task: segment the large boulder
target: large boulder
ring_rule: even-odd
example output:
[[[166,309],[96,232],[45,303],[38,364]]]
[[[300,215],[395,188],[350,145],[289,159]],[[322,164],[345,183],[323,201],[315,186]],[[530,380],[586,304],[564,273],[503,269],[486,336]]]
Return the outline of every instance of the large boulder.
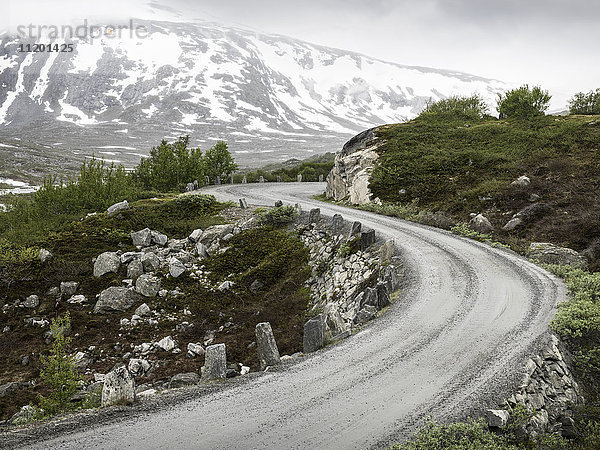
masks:
[[[304,353],[311,353],[323,347],[325,343],[326,329],[324,315],[320,314],[319,315],[307,321],[304,326],[303,347]]]
[[[531,243],[529,248],[528,255],[531,259],[536,260],[544,264],[550,264],[567,265],[576,268],[587,268],[588,263],[584,256],[581,255],[573,249],[560,247],[550,243]]]
[[[156,347],[166,352],[170,352],[176,349],[178,345],[176,341],[170,336],[167,336],[159,341],[156,345]]]
[[[151,368],[150,362],[144,359],[137,358],[133,358],[129,360],[128,367],[129,372],[134,376],[137,377],[145,376]]]
[[[140,297],[133,289],[124,287],[109,287],[100,293],[99,299],[97,301],[93,311],[96,314],[103,314],[119,312],[123,312],[129,309],[140,300]]]
[[[119,364],[110,372],[105,376],[102,394],[101,406],[104,407],[115,405],[132,404],[135,400],[136,394],[135,383],[135,379],[124,364]]]
[[[151,245],[152,239],[152,231],[148,228],[135,232],[131,232],[131,237],[134,245],[138,247],[147,247]]]
[[[118,214],[123,211],[127,210],[131,207],[130,206],[127,200],[124,200],[124,201],[116,203],[110,206],[107,210],[107,216],[110,217],[114,216]]]
[[[234,224],[226,224],[224,225],[216,225],[208,227],[202,234],[200,238],[199,237],[199,242],[203,244],[208,248],[218,239],[222,238],[228,234],[231,234],[234,228]]]
[[[142,264],[144,272],[155,272],[160,268],[161,262],[159,258],[155,253],[151,252],[146,252],[148,253],[144,253],[140,259]]]
[[[24,308],[36,308],[39,306],[40,302],[39,297],[34,294],[29,296],[21,303]]]
[[[199,228],[200,229],[196,229],[190,234],[188,238],[190,242],[195,243],[201,238],[203,231],[203,230]]]
[[[97,257],[94,264],[93,275],[96,277],[100,277],[108,273],[115,273],[119,270],[121,263],[119,255],[114,252],[104,252]]]
[[[209,257],[208,249],[205,245],[200,242],[198,242],[195,247],[196,251],[197,254],[199,259],[204,259]]]
[[[161,283],[159,278],[154,276],[151,274],[143,274],[136,279],[135,288],[136,292],[137,292],[145,297],[156,297],[156,296],[160,290]]]
[[[264,370],[269,366],[274,366],[280,364],[280,356],[273,333],[270,323],[264,322],[256,325],[255,330],[258,354],[260,366],[260,370]]]
[[[225,344],[217,344],[206,347],[205,364],[202,370],[202,380],[207,381],[226,378],[226,373],[227,369],[226,364],[226,348]]]
[[[152,231],[151,232],[151,243],[155,244],[159,246],[163,247],[167,244],[168,240],[168,237],[164,234],[154,230]]]

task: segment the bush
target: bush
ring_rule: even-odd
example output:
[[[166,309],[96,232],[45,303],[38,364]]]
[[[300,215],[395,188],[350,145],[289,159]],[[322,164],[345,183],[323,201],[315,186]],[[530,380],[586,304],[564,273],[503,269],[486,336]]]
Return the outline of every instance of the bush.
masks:
[[[213,195],[199,194],[190,194],[188,195],[180,195],[175,200],[175,204],[177,208],[185,212],[189,212],[193,211],[202,214],[210,214],[214,213],[218,203],[216,199]]]
[[[600,114],[600,89],[596,89],[596,91],[590,91],[587,93],[580,92],[574,95],[569,101],[569,109],[571,114],[590,115],[596,115]]]
[[[498,102],[497,109],[500,119],[511,118],[522,119],[526,119],[538,116],[543,116],[548,108],[551,97],[547,91],[543,90],[538,86],[531,88],[526,84],[519,88],[510,90],[503,94],[498,93]]]
[[[284,205],[286,206],[277,207],[264,212],[259,215],[259,225],[268,225],[272,226],[283,225],[287,224],[293,221],[297,215],[297,213],[294,207],[290,205]]]
[[[425,108],[419,117],[422,118],[430,118],[435,117],[451,119],[472,120],[482,119],[488,112],[489,107],[477,93],[471,96],[455,96],[435,102],[428,102]]]
[[[71,338],[67,336],[71,328],[69,311],[62,316],[52,320],[50,329],[52,333],[53,343],[47,355],[40,355],[42,369],[40,373],[43,383],[50,387],[51,391],[48,397],[39,396],[39,402],[40,406],[46,415],[52,415],[72,408],[71,398],[78,389],[81,378],[76,369],[75,358],[68,353],[71,342]]]

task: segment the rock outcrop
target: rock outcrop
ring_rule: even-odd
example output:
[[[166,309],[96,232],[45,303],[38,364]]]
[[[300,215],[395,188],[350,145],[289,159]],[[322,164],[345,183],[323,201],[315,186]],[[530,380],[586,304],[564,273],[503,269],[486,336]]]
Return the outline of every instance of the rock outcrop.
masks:
[[[377,127],[360,133],[345,144],[341,152],[336,155],[333,168],[327,177],[326,197],[338,201],[347,199],[353,204],[361,204],[370,203],[372,195],[369,186],[369,180],[372,169],[378,158],[377,150],[384,142],[376,137]]]
[[[551,264],[568,265],[577,268],[587,268],[588,264],[586,258],[574,250],[564,247],[560,247],[550,243],[531,243],[529,248],[528,255],[531,259],[535,260],[543,264]]]

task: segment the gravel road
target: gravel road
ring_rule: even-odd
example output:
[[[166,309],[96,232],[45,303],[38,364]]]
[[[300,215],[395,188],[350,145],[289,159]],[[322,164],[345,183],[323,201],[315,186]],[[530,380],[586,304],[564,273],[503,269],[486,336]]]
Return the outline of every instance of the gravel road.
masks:
[[[316,201],[310,196],[324,191],[324,183],[219,185],[203,189],[221,200],[236,200],[243,196],[252,204],[271,205],[277,200],[301,204],[304,210],[319,206],[324,215],[342,214],[346,220],[358,220],[386,238],[394,239],[407,266],[407,280],[402,297],[384,315],[341,343],[318,352],[283,370],[262,375],[157,411],[132,416],[119,422],[95,427],[37,444],[40,448],[318,448],[339,449],[382,447],[407,438],[428,414],[445,421],[496,406],[515,385],[527,356],[547,335],[547,326],[554,313],[556,303],[565,298],[565,287],[554,277],[516,254],[455,236],[446,232],[412,223]]]

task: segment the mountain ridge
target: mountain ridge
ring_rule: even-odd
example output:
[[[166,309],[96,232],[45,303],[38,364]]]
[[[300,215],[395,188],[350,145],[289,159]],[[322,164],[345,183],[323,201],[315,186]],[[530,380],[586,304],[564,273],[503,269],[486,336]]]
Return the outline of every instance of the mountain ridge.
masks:
[[[278,35],[270,35],[206,22],[202,24],[138,21],[136,25],[148,27],[148,38],[122,36],[118,38],[76,39],[74,53],[17,53],[17,47],[22,41],[8,36],[0,37],[0,137],[15,138],[27,133],[32,141],[48,145],[62,154],[89,155],[94,151],[131,166],[162,138],[173,139],[183,134],[192,134],[192,145],[207,147],[220,139],[227,140],[241,165],[258,165],[297,157],[301,159],[338,148],[350,137],[363,129],[385,123],[406,121],[418,114],[428,100],[478,92],[488,100],[509,86],[501,82],[460,72],[391,63],[354,52],[332,48]]]

